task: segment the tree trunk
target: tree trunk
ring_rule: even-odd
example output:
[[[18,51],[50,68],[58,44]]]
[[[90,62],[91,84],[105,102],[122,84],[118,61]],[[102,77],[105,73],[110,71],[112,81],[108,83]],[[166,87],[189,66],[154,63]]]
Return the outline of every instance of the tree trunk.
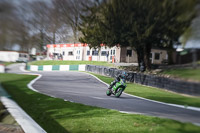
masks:
[[[40,52],[44,51],[43,50],[44,38],[44,34],[43,30],[40,30]]]
[[[173,47],[173,41],[170,41],[169,43],[169,47],[167,48],[168,60],[168,65],[170,65],[175,63],[173,59],[174,50]]]
[[[174,64],[173,57],[173,51],[175,50],[171,49],[167,49],[168,59],[168,64],[170,65]]]
[[[143,48],[139,47],[141,48],[136,48],[137,55],[138,65],[138,70],[140,70],[141,64],[142,63],[144,63]]]
[[[56,34],[54,30],[53,35],[53,44],[55,44],[55,34]]]
[[[74,38],[74,42],[78,41],[77,40],[77,31],[75,27],[73,28],[72,29]]]
[[[144,47],[144,62],[146,69],[150,71],[151,69],[151,63],[150,58],[151,48],[151,44],[145,44]]]

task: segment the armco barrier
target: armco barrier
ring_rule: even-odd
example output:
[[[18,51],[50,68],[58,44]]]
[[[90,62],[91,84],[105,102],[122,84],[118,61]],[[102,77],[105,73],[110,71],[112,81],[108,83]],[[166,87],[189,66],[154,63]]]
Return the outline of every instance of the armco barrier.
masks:
[[[44,65],[40,66],[34,65],[27,65],[26,68],[27,70],[34,71],[85,71],[85,69],[86,65]]]
[[[146,75],[141,73],[127,72],[128,74],[127,81],[144,85],[160,88],[176,92],[186,94],[197,96],[200,96],[200,83],[191,82],[174,79],[167,78],[154,75]],[[96,73],[102,75],[113,77],[114,77],[123,72],[125,70],[119,70],[115,68],[111,68],[103,66],[86,65],[86,71]]]
[[[2,64],[0,64],[0,73],[5,73],[5,66]]]

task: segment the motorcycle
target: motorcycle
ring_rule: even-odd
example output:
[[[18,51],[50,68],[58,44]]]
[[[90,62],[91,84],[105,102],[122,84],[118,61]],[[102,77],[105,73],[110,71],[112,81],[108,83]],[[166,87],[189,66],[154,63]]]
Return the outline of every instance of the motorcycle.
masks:
[[[113,86],[110,90],[108,87],[108,90],[106,92],[107,96],[110,96],[111,94],[115,95],[115,97],[119,98],[120,97],[122,93],[125,89],[127,87],[125,79],[119,79],[121,80],[114,85]]]

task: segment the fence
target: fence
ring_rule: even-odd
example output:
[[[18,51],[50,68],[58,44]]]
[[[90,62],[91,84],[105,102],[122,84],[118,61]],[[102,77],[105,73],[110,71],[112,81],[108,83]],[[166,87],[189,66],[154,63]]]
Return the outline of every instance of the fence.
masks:
[[[140,73],[128,72],[127,81],[144,85],[160,88],[176,92],[186,94],[197,96],[200,96],[200,83],[190,82],[174,79],[153,75],[148,75]],[[111,68],[103,66],[86,65],[86,71],[96,73],[102,75],[113,77],[114,77],[123,72],[124,72],[124,70],[120,70],[115,68]]]

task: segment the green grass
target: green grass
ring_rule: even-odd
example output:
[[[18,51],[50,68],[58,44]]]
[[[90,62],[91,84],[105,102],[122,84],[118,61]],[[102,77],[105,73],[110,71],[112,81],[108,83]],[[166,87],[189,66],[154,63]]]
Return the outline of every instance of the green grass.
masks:
[[[93,65],[104,66],[113,67],[115,66],[111,63],[100,61],[60,61],[52,60],[54,61],[50,60],[52,61],[37,61],[31,62],[28,64],[33,65],[77,65],[86,64]]]
[[[127,83],[127,88],[125,90],[126,93],[138,96],[149,99],[163,102],[177,104],[188,106],[191,106],[200,107],[200,97],[193,97],[185,96],[175,93],[170,92],[162,89],[151,87],[149,87],[137,84],[131,83]],[[110,84],[111,81],[113,81],[113,78],[108,77],[92,73],[91,73],[103,81],[109,84]]]
[[[0,64],[4,64],[6,66],[13,64],[15,64],[15,62],[4,62],[0,63]]]
[[[0,80],[3,86],[9,93],[16,102],[37,122],[49,133],[55,133],[78,132],[82,133],[86,132],[97,133],[109,133],[113,132],[126,133],[130,132],[145,133],[153,132],[154,133],[200,133],[200,127],[193,125],[189,123],[183,123],[172,120],[153,117],[141,115],[134,115],[121,113],[117,111],[95,107],[83,105],[81,104],[68,102],[61,99],[55,98],[50,97],[39,93],[34,92],[27,88],[27,83],[28,83],[37,76],[26,75],[8,74],[0,74]]]
[[[14,119],[9,113],[0,101],[0,124],[5,124],[18,125],[17,123]]]
[[[198,69],[172,69],[163,71],[162,74],[166,74],[182,78],[186,79],[190,79],[198,81],[200,81],[200,68],[196,68]]]

